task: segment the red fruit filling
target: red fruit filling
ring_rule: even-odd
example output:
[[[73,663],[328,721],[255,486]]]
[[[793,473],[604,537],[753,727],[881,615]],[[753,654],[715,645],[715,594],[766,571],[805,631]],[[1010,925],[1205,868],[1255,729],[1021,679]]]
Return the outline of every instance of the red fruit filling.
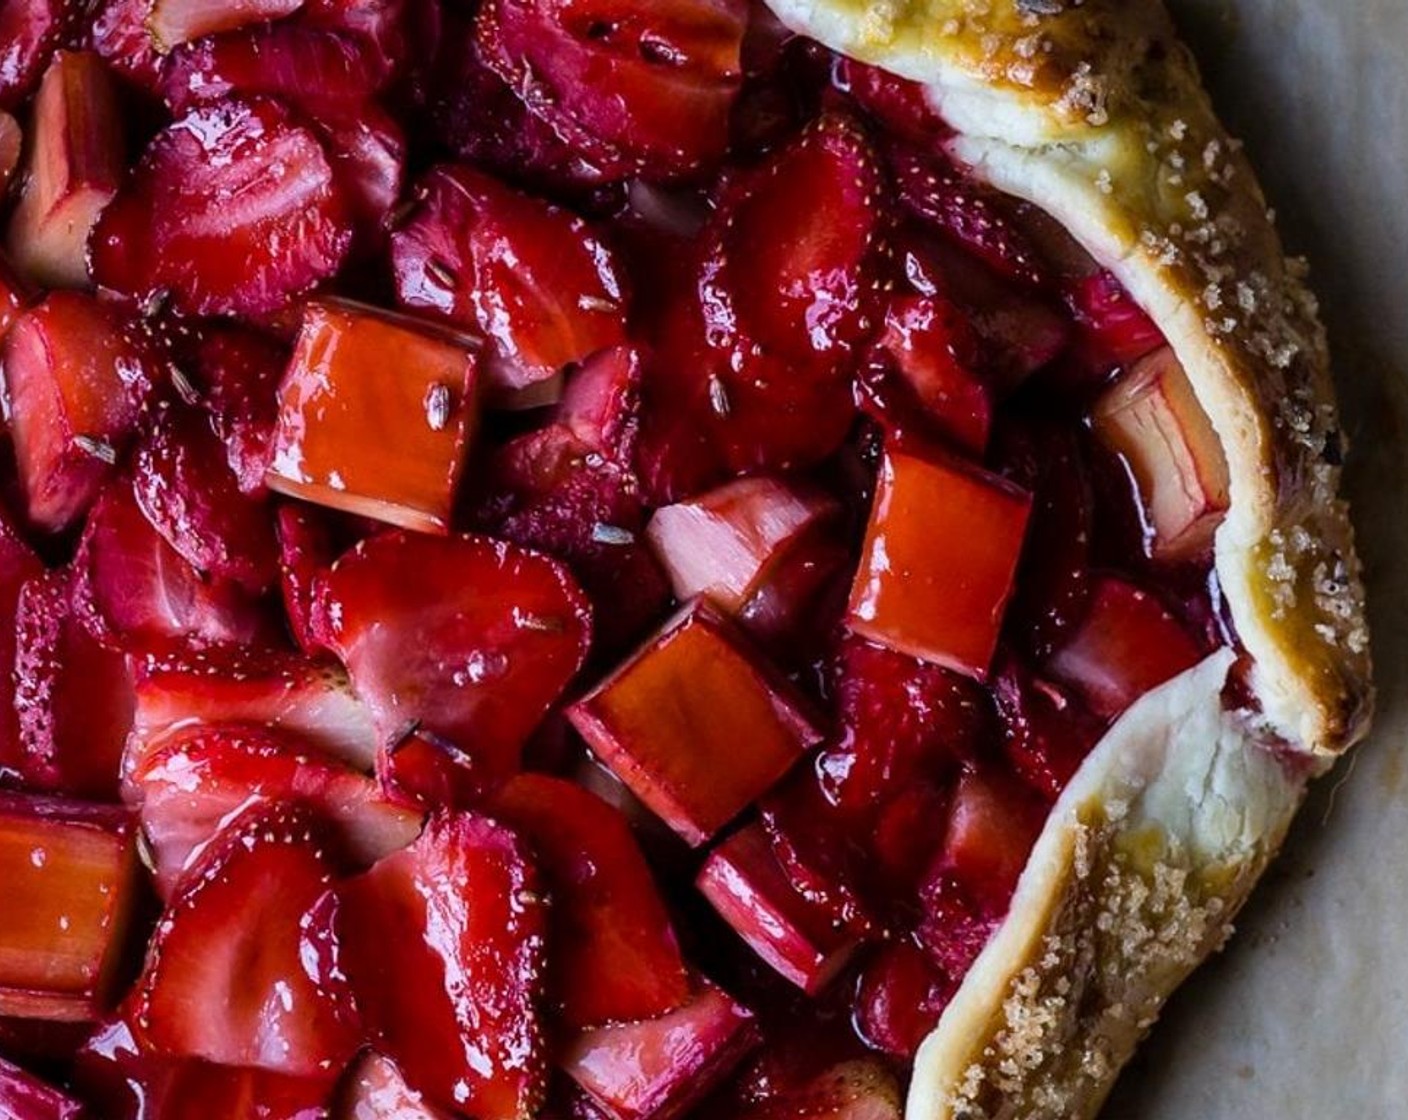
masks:
[[[1234,636],[1221,610],[1211,552],[1229,504],[1227,465],[1191,378],[1117,278],[1032,207],[1000,195],[942,152],[948,129],[920,87],[792,36],[759,6],[735,0],[105,0],[88,6],[0,3],[0,184],[14,184],[0,283],[0,340],[13,462],[0,497],[0,882],[0,1111],[26,1117],[498,1120],[899,1120],[909,1062],[1001,922],[1050,810],[1114,720]]]

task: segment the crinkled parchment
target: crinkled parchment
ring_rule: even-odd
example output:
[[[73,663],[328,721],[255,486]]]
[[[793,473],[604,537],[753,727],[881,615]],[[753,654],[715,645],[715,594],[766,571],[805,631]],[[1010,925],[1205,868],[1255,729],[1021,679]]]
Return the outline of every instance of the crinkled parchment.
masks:
[[[1294,828],[1284,853],[1254,896],[1226,953],[1208,963],[1177,996],[1106,1107],[1107,1120],[1247,1120],[1408,1116],[1408,188],[1408,0],[1170,0],[1228,126],[1245,140],[1292,249],[1309,256],[1328,322],[1346,430],[1353,445],[1348,480],[1366,570],[1380,699],[1374,735],[1319,785]]]

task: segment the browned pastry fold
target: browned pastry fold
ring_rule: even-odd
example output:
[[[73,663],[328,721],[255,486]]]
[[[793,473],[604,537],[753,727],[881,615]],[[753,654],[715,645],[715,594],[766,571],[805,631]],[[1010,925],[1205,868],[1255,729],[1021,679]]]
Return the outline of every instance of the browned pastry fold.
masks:
[[[947,148],[980,178],[1045,210],[1118,278],[1165,332],[1223,443],[1231,475],[1231,508],[1216,537],[1216,571],[1245,656],[1216,655],[1137,704],[1098,746],[1052,814],[1004,923],[920,1054],[908,1109],[910,1119],[1091,1116],[1172,988],[1227,935],[1231,917],[1277,848],[1309,777],[1364,734],[1373,706],[1360,571],[1346,508],[1338,493],[1342,448],[1324,336],[1301,262],[1287,260],[1251,167],[1216,119],[1194,63],[1158,0],[768,0],[783,22],[841,52],[927,84],[933,104],[956,131]],[[1232,674],[1252,702],[1228,706],[1221,701]]]

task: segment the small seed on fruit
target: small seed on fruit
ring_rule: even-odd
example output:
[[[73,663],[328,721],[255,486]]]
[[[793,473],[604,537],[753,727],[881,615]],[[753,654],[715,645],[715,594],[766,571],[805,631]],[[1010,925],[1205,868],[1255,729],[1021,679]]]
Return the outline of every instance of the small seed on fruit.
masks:
[[[432,257],[427,259],[425,269],[428,275],[439,284],[447,288],[454,288],[457,283],[457,275],[451,267],[437,258]]]
[[[612,545],[623,546],[632,544],[635,540],[635,533],[623,527],[601,522],[597,522],[592,528],[592,538],[594,542]]]
[[[452,398],[449,386],[441,382],[434,382],[427,389],[425,399],[425,408],[427,423],[431,430],[437,432],[445,430],[450,417]]]
[[[730,410],[730,405],[727,390],[722,381],[716,375],[711,375],[708,382],[708,392],[711,409],[720,417],[728,417]]]
[[[171,383],[180,398],[188,405],[195,405],[201,400],[201,393],[185,372],[179,367],[173,364],[169,368],[169,375]]]
[[[104,440],[81,434],[73,436],[73,443],[82,451],[92,457],[108,464],[116,463],[117,453],[112,444]]]

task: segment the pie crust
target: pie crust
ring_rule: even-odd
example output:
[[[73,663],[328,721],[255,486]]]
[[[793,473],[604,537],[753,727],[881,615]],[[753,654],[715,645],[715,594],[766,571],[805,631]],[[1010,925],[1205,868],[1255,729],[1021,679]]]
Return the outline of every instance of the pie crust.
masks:
[[[931,101],[955,132],[945,146],[979,178],[1046,211],[1119,280],[1167,336],[1222,441],[1230,472],[1230,510],[1215,540],[1215,567],[1245,657],[1222,651],[1138,702],[1107,734],[1058,802],[1026,869],[1008,916],[919,1054],[907,1111],[908,1119],[1091,1116],[1170,991],[1228,935],[1231,919],[1278,846],[1309,779],[1365,734],[1372,710],[1369,644],[1352,529],[1338,490],[1342,452],[1325,340],[1302,262],[1287,259],[1252,169],[1213,113],[1196,68],[1159,0],[767,0],[785,24],[843,53],[927,85]]]

